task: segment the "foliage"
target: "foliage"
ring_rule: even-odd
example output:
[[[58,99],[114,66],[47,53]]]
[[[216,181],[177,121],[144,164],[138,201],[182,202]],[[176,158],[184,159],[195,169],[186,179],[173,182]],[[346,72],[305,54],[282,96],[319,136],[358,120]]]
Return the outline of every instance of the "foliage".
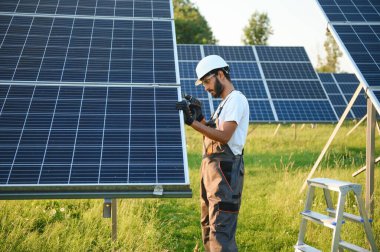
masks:
[[[267,42],[269,38],[269,36],[273,34],[273,30],[270,24],[270,20],[268,14],[266,13],[260,13],[256,11],[255,11],[250,18],[248,22],[248,25],[244,27],[243,31],[243,35],[242,42],[246,45],[267,45]]]
[[[317,71],[320,72],[324,72],[335,73],[340,71],[339,63],[339,59],[342,55],[342,53],[340,50],[338,45],[332,35],[330,31],[326,30],[326,39],[324,43],[324,47],[326,54],[326,58],[324,62],[320,56],[319,54],[318,57],[318,64]]]
[[[186,140],[188,153],[189,173],[193,197],[185,199],[118,199],[118,241],[111,242],[111,220],[102,218],[102,210],[103,200],[46,200],[0,201],[0,251],[157,251],[161,252],[192,251],[198,246],[203,251],[201,243],[199,200],[199,166],[201,161],[202,137],[189,127],[186,127]],[[293,251],[297,240],[300,221],[299,213],[303,210],[306,197],[305,193],[298,193],[302,184],[333,130],[335,125],[318,125],[314,128],[288,125],[282,125],[276,136],[272,136],[277,125],[253,124],[249,128],[250,133],[245,148],[245,177],[243,195],[237,231],[237,240],[239,251]],[[321,165],[321,169],[316,171],[314,177],[326,177],[355,182],[364,185],[366,176],[362,174],[354,178],[350,175],[365,164],[365,125],[361,125],[347,138],[346,133],[355,125],[348,121],[339,131]],[[331,229],[312,224],[307,226],[306,242],[323,251],[330,251]],[[347,222],[342,228],[342,239],[367,248],[362,226],[351,222]],[[313,207],[320,212],[325,209],[325,205],[322,191],[317,189]],[[380,218],[375,218],[373,224],[376,243],[380,248]],[[353,200],[348,200],[345,207],[348,212],[358,214],[357,206]],[[375,172],[375,188],[380,188],[380,172]],[[376,134],[375,147],[377,151],[380,147],[380,136]],[[376,203],[374,217],[380,216],[380,205]],[[380,190],[375,190],[375,202],[379,202]],[[332,194],[334,201],[337,195]]]
[[[174,13],[176,33],[177,43],[180,44],[215,44],[217,41],[214,36],[211,29],[206,20],[201,14],[196,6],[188,0],[174,0]]]

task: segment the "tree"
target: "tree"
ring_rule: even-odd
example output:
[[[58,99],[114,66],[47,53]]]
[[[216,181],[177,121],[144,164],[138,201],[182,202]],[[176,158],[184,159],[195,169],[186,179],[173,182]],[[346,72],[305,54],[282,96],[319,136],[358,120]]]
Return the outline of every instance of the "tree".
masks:
[[[270,24],[270,20],[268,14],[266,13],[260,13],[256,11],[255,11],[250,18],[247,26],[244,27],[243,31],[243,35],[242,42],[246,45],[267,45],[267,42],[269,38],[269,36],[273,34],[273,30]]]
[[[327,29],[326,34],[326,39],[324,43],[324,47],[326,54],[326,58],[324,62],[319,54],[318,57],[318,62],[317,71],[320,72],[337,72],[340,70],[339,63],[339,59],[342,55],[342,53],[339,48],[331,33]]]
[[[208,24],[206,20],[200,13],[197,7],[192,3],[188,0],[174,0],[174,13],[177,43],[182,44],[215,44],[217,41],[213,35],[212,31]]]

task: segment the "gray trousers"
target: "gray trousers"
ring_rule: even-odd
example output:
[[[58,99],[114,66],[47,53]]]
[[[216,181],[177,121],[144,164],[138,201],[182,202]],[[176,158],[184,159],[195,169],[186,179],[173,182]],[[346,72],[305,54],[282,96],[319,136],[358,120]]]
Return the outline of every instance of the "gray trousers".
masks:
[[[201,216],[202,238],[204,246],[206,251],[216,252],[217,251],[230,252],[237,251],[237,247],[235,237],[238,215],[240,207],[244,176],[244,164],[242,156],[234,156],[227,151],[227,153],[216,154],[203,158],[201,166]]]

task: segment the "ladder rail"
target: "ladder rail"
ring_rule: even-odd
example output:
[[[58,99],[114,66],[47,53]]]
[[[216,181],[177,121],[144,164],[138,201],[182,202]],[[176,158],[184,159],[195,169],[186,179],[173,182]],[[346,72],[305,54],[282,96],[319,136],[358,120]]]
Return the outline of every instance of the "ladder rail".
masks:
[[[370,221],[367,216],[366,211],[361,194],[362,190],[361,185],[353,183],[324,178],[307,179],[308,188],[304,211],[300,213],[302,215],[299,234],[297,243],[294,247],[296,251],[320,251],[304,243],[306,232],[307,222],[312,221],[333,229],[333,235],[331,245],[331,252],[342,252],[346,249],[353,251],[369,251],[366,249],[358,246],[341,240],[340,233],[345,219],[362,224],[364,228],[366,236],[371,248],[371,252],[378,252],[375,242],[374,236],[371,228]],[[316,187],[323,189],[324,197],[326,203],[328,216],[315,212],[311,210]],[[344,212],[345,203],[347,196],[350,191],[353,191],[355,197],[357,202],[360,216]],[[339,193],[336,209],[335,210],[330,191],[335,191]]]
[[[378,252],[378,250],[376,246],[375,241],[373,234],[371,230],[371,226],[368,219],[361,195],[361,192],[358,193],[354,191],[358,205],[360,215],[363,219],[363,223],[365,232],[368,240],[370,244],[371,250],[374,252]]]

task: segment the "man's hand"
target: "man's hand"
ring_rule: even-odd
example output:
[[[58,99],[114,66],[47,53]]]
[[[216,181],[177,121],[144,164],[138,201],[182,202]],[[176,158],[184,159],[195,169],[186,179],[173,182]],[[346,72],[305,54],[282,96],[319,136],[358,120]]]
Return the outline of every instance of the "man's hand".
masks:
[[[199,122],[201,122],[204,118],[204,114],[203,116],[201,105],[202,105],[200,101],[194,97],[190,95],[185,95],[185,97],[184,97],[189,103],[189,107],[194,119],[195,119]]]
[[[181,101],[176,103],[176,109],[178,110],[182,110],[183,112],[184,117],[184,121],[187,125],[191,125],[194,121],[193,114],[192,114],[189,106],[190,104],[187,100],[183,100]]]

